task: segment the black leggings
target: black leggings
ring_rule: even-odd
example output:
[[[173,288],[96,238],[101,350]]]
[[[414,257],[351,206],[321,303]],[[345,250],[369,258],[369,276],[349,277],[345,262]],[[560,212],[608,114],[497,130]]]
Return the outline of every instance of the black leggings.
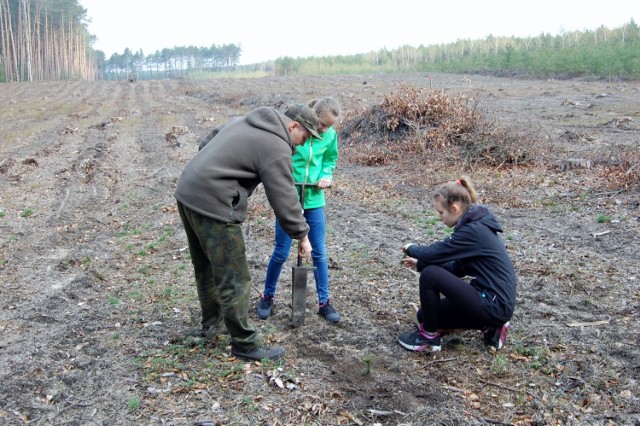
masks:
[[[422,270],[419,280],[421,310],[418,313],[418,319],[422,324],[425,331],[431,332],[458,329],[475,329],[482,330],[488,327],[498,327],[502,325],[490,317],[482,305],[480,292],[465,281],[439,266],[431,265]]]

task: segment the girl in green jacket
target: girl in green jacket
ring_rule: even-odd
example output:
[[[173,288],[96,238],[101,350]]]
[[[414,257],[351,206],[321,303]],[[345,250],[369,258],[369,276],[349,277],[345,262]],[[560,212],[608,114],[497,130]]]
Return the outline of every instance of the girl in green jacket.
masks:
[[[325,216],[324,212],[325,200],[324,190],[331,185],[333,172],[338,158],[338,136],[333,127],[341,112],[340,104],[332,96],[310,101],[309,106],[314,109],[319,119],[317,128],[322,139],[311,138],[302,146],[298,146],[292,158],[294,180],[298,183],[315,183],[315,187],[304,186],[304,216],[310,228],[309,237],[312,248],[311,257],[315,268],[314,275],[319,306],[318,313],[331,323],[338,323],[340,316],[330,303],[328,283],[328,265],[325,241]],[[276,220],[275,227],[275,246],[268,265],[263,293],[257,308],[258,317],[265,320],[270,316],[278,279],[284,263],[289,256],[292,240]]]

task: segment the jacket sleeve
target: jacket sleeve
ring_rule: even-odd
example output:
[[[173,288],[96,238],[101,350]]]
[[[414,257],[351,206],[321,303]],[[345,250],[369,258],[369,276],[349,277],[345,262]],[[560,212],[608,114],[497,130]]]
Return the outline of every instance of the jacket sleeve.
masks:
[[[260,171],[261,180],[268,200],[278,221],[286,233],[293,239],[302,239],[309,233],[309,227],[304,218],[297,191],[294,184],[291,161],[291,157],[279,157],[264,166]]]
[[[407,248],[407,255],[414,258],[418,261],[417,267],[419,271],[430,265],[439,265],[443,267],[456,275],[460,276],[463,272],[459,261],[471,257],[477,256],[480,252],[478,244],[478,237],[476,231],[469,226],[465,226],[453,233],[450,238],[428,245],[422,245],[414,244]]]
[[[333,181],[332,176],[333,170],[335,169],[339,155],[338,154],[338,136],[337,132],[333,132],[333,137],[324,154],[322,164],[322,169],[320,174],[319,179],[325,178]]]

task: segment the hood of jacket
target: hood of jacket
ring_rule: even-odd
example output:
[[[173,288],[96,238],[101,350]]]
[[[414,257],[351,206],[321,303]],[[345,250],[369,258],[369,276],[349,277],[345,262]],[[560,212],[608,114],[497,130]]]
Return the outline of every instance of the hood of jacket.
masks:
[[[472,204],[458,221],[454,228],[456,230],[463,226],[472,222],[480,222],[495,233],[503,231],[502,227],[495,217],[485,206],[474,204]]]
[[[259,107],[247,114],[246,119],[249,124],[255,128],[264,130],[284,139],[287,140],[293,154],[295,148],[289,132],[288,131],[282,132],[283,126],[286,130],[286,124],[282,115],[278,113],[273,108],[265,107]]]

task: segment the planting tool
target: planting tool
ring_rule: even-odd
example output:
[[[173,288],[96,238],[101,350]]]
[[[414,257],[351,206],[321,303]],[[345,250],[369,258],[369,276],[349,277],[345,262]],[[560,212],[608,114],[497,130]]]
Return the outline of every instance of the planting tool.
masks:
[[[298,249],[297,265],[292,267],[292,325],[296,328],[304,324],[306,299],[307,273],[310,272],[315,271],[316,267],[306,266],[303,265],[303,260]],[[304,206],[305,190],[309,187],[316,187],[316,183],[295,183],[296,187],[300,187],[300,203],[303,210],[304,210]]]

